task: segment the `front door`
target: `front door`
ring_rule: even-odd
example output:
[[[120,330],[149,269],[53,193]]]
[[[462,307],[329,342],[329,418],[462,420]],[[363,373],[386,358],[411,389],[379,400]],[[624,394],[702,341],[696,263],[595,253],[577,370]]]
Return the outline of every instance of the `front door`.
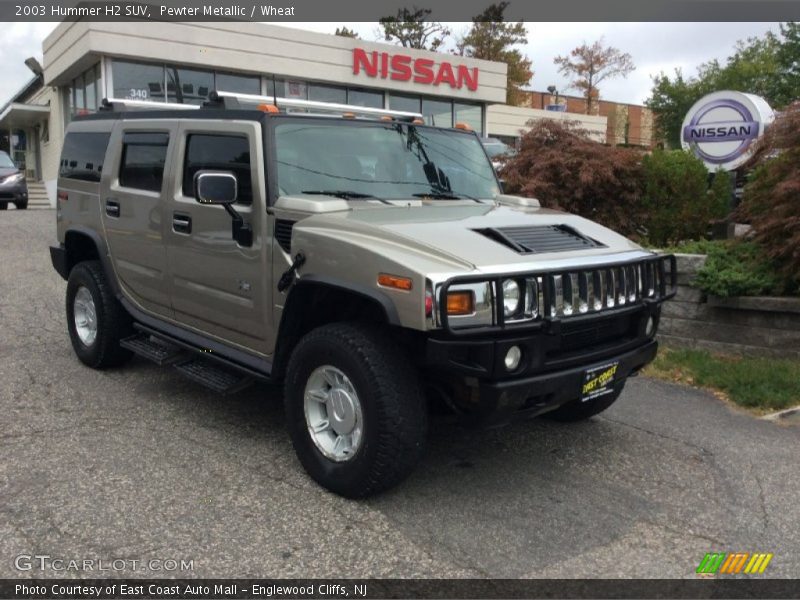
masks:
[[[172,316],[166,266],[166,252],[164,236],[164,195],[173,167],[171,163],[171,145],[176,143],[177,125],[162,121],[132,121],[119,121],[113,130],[109,146],[111,150],[105,166],[112,169],[110,176],[106,173],[100,199],[102,217],[114,269],[126,295],[143,309],[161,316]]]
[[[272,334],[270,303],[271,290],[266,269],[271,259],[271,248],[265,236],[267,215],[262,134],[259,122],[198,120],[183,120],[179,127],[175,177],[168,195],[165,217],[168,221],[166,237],[172,300],[176,320],[239,348],[265,356],[271,352]],[[230,172],[237,177],[238,199],[233,207],[253,229],[252,245],[242,245],[232,235],[232,218],[223,206],[199,204],[194,197],[194,175],[203,170]]]

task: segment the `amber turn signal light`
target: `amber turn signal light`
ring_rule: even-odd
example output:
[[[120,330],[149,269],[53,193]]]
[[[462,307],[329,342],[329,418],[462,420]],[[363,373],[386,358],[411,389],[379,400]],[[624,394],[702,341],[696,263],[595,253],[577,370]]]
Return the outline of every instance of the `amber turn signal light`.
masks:
[[[278,113],[279,109],[274,105],[270,104],[258,104],[257,109],[263,112],[270,113]]]
[[[448,315],[468,315],[474,313],[474,295],[472,291],[452,291],[447,293],[447,311]]]
[[[406,291],[412,290],[413,284],[412,279],[389,274],[381,273],[378,277],[378,284],[384,287],[388,287]]]

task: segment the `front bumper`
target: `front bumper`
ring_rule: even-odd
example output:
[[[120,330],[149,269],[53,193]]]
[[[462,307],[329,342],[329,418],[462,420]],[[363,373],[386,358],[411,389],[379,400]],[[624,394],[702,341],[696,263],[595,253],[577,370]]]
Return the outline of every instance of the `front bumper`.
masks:
[[[27,201],[28,197],[28,190],[26,181],[9,184],[0,183],[0,202],[14,202]]]
[[[657,344],[653,338],[654,331],[647,332],[647,323],[651,318],[656,329],[660,315],[660,303],[652,303],[616,310],[604,315],[589,315],[572,319],[543,322],[540,327],[522,333],[499,335],[484,334],[468,338],[444,335],[427,339],[424,363],[427,373],[434,378],[446,380],[457,396],[459,408],[483,421],[505,420],[509,417],[535,416],[580,397],[583,377],[586,369],[618,360],[615,390],[620,391],[627,377],[637,372],[656,357]],[[518,367],[509,373],[503,359],[512,346],[520,347],[523,357]]]

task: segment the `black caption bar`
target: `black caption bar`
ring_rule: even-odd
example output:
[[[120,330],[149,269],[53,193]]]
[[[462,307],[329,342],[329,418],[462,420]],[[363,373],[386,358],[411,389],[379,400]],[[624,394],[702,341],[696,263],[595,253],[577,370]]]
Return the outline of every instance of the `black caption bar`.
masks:
[[[518,580],[506,579],[356,580],[352,579],[310,580],[172,579],[57,579],[0,580],[0,597],[12,599],[73,599],[122,598],[137,600],[161,598],[170,599],[266,599],[307,598],[319,599],[438,598],[442,599],[613,598],[627,599],[686,598],[759,598],[792,599],[800,598],[800,579],[733,579],[639,580],[602,579],[598,580]]]
[[[82,19],[100,21],[149,20],[182,21],[216,21],[228,19],[246,21],[269,21],[374,22],[383,17],[394,14],[407,3],[400,0],[373,0],[367,3],[362,0],[235,0],[175,0],[108,1],[59,0],[0,0],[0,21],[73,21]],[[800,0],[571,0],[547,1],[513,0],[506,11],[506,19],[540,22],[563,21],[635,22],[639,21],[722,22],[779,21],[800,20]],[[492,0],[462,0],[458,2],[431,0],[424,5],[432,10],[431,20],[468,22],[491,4]]]

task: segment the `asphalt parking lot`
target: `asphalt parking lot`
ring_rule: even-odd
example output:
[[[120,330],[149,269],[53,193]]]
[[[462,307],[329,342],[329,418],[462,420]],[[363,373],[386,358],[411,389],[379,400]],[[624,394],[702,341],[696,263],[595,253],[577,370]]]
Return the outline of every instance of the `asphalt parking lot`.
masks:
[[[256,386],[230,398],[219,397],[170,370],[137,359],[121,370],[98,372],[82,367],[71,350],[64,319],[64,283],[50,267],[47,245],[55,240],[55,213],[48,210],[0,212],[0,456],[0,577],[77,575],[73,573],[17,571],[14,558],[22,554],[81,559],[192,560],[193,570],[184,572],[121,571],[124,576],[264,577],[691,577],[706,551],[774,552],[766,576],[797,577],[800,573],[800,428],[760,420],[732,409],[708,393],[644,378],[631,380],[623,396],[608,412],[585,423],[567,425],[538,420],[477,432],[440,417],[433,421],[427,457],[408,481],[393,491],[364,502],[347,501],[324,491],[308,479],[295,458],[283,423],[280,390]]]

